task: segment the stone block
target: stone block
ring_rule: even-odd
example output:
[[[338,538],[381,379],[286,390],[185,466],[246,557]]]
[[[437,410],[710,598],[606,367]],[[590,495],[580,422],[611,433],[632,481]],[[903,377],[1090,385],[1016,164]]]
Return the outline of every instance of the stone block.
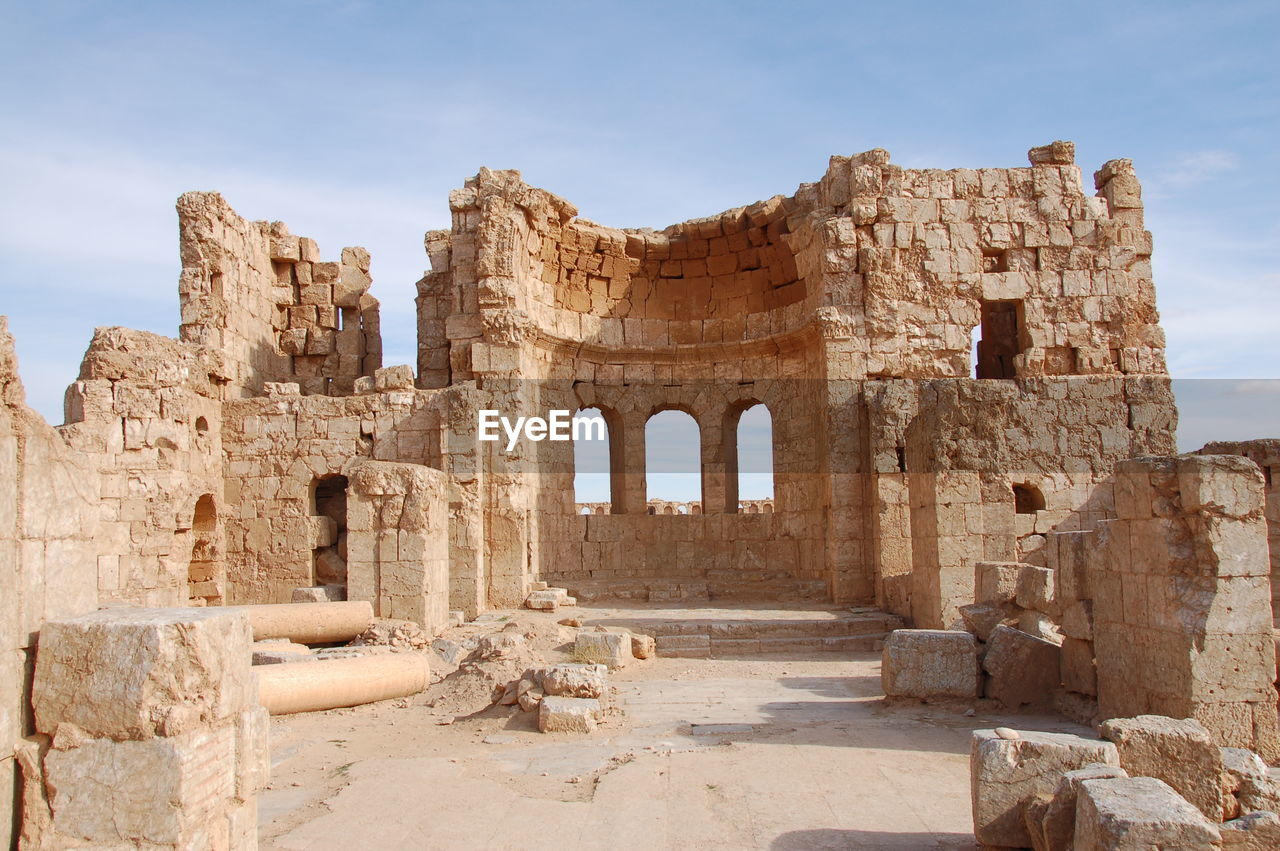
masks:
[[[249,668],[252,640],[248,615],[240,609],[211,608],[207,609],[108,609],[64,620],[48,621],[42,629],[33,688],[37,730],[55,735],[61,724],[72,724],[94,738],[139,738],[174,735],[193,727],[233,717],[257,704],[256,680]]]
[[[1017,563],[979,562],[975,564],[975,602],[979,604],[997,605],[1014,602],[1016,598],[1019,578],[1022,565]]]
[[[1030,847],[1032,838],[1026,829],[1024,807],[1037,795],[1052,795],[1057,789],[1063,774],[1095,763],[1114,766],[1119,764],[1115,745],[1106,741],[1059,733],[1019,732],[1016,739],[1003,738],[993,730],[977,730],[972,735],[970,769],[975,835],[979,843],[995,846]]]
[[[1205,817],[1201,811],[1181,797],[1169,786],[1159,779],[1148,777],[1086,780],[1080,784],[1077,803],[1074,849],[1081,851],[1116,851],[1120,849],[1204,849],[1220,848],[1222,839],[1219,829]]]
[[[592,664],[563,664],[544,669],[540,678],[542,690],[546,695],[557,696],[600,699],[606,695],[608,687],[608,669],[606,665]]]
[[[413,368],[408,365],[396,365],[377,369],[374,374],[375,389],[379,392],[394,390],[408,390],[414,388],[414,377]]]
[[[630,635],[632,655],[638,659],[648,659],[657,656],[655,637],[644,634],[632,633]]]
[[[1257,755],[1247,749],[1226,747],[1220,748],[1223,770],[1224,810],[1230,805],[1231,812],[1226,813],[1224,817],[1233,819],[1237,814],[1264,810],[1280,814],[1280,783],[1271,777],[1266,763]],[[1226,797],[1234,798],[1234,806]]]
[[[540,701],[538,718],[539,730],[543,732],[565,732],[590,733],[595,731],[601,708],[597,699],[550,696],[546,696]]]
[[[1061,623],[1061,631],[1065,637],[1091,641],[1093,637],[1093,605],[1091,600],[1081,600],[1067,607],[1064,611]]]
[[[1092,642],[1067,637],[1062,643],[1061,666],[1062,684],[1067,690],[1096,697],[1097,693],[1097,680],[1093,646]]]
[[[1046,708],[1052,705],[1054,694],[1061,684],[1060,667],[1061,650],[1056,644],[1002,625],[993,631],[982,666],[989,676],[986,688],[986,696],[1000,701],[1005,707],[1014,710],[1024,707]]]
[[[1009,614],[1008,607],[982,603],[960,606],[959,612],[965,628],[983,642],[989,641],[992,630],[1002,623],[1009,625],[1016,623],[1016,619]]]
[[[1059,645],[1063,643],[1064,637],[1052,617],[1043,612],[1024,608],[1018,617],[1017,628],[1027,634]]]
[[[1038,824],[1039,836],[1033,828],[1037,826],[1034,822],[1029,822],[1028,829],[1032,834],[1033,846],[1037,851],[1070,851],[1073,847],[1079,785],[1086,780],[1118,778],[1125,778],[1129,776],[1120,766],[1101,764],[1092,764],[1079,769],[1066,772],[1062,777]]]
[[[567,594],[566,590],[562,588],[549,588],[542,590],[535,590],[526,597],[524,604],[526,608],[542,611],[554,611],[561,606],[573,606],[577,604],[577,600]]]
[[[576,638],[574,656],[578,661],[605,664],[611,669],[623,667],[634,659],[632,654],[629,634],[606,632],[580,632]]]
[[[1017,581],[1015,599],[1018,606],[1051,615],[1058,613],[1055,589],[1055,580],[1054,571],[1048,568],[1029,565],[1021,565]]]
[[[887,696],[926,699],[943,699],[948,698],[971,699],[978,697],[979,675],[976,640],[970,633],[961,631],[900,629],[890,633],[884,644],[881,675],[883,688]]]
[[[337,584],[328,584],[323,585],[294,588],[291,593],[291,602],[295,603],[328,602],[340,602],[346,600],[346,586]]]
[[[1121,766],[1131,775],[1156,778],[1164,782],[1214,822],[1222,821],[1222,757],[1208,730],[1197,721],[1190,719],[1179,720],[1157,715],[1141,715],[1136,717],[1106,720],[1100,727],[1101,735],[1117,745]]]
[[[1223,851],[1274,851],[1280,847],[1280,816],[1269,810],[1250,813],[1222,824],[1220,829]]]
[[[1028,152],[1028,159],[1032,165],[1072,165],[1075,161],[1075,147],[1073,142],[1059,140],[1046,145],[1031,148]]]
[[[1177,475],[1183,510],[1190,514],[1201,512],[1238,519],[1262,512],[1264,505],[1263,479],[1255,463],[1244,457],[1235,455],[1184,455],[1177,458]]]
[[[226,725],[214,731],[197,730],[177,736],[124,741],[97,738],[63,741],[57,736],[44,761],[53,828],[60,834],[80,839],[84,844],[54,847],[119,847],[131,844],[143,847],[162,846],[193,848],[226,847],[226,822],[221,816],[209,817],[235,794],[233,726]]]

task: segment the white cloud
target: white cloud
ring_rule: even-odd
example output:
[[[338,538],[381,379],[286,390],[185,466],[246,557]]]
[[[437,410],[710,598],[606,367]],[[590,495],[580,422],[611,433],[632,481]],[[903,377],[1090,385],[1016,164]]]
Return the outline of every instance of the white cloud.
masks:
[[[1212,149],[1185,153],[1175,158],[1169,167],[1155,176],[1152,182],[1157,186],[1166,185],[1177,187],[1186,187],[1202,183],[1216,176],[1235,169],[1239,163],[1238,158],[1233,152],[1219,149]]]

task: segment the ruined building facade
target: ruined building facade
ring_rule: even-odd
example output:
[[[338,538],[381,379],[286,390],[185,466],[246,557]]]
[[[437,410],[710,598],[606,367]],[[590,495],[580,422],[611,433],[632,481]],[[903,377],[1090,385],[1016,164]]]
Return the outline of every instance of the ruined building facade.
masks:
[[[353,247],[327,262],[314,241],[291,234],[282,223],[248,222],[213,192],[179,198],[181,329],[177,339],[118,328],[98,329],[66,398],[66,424],[52,429],[24,407],[10,340],[0,340],[0,558],[19,593],[3,607],[5,684],[19,683],[42,621],[112,603],[162,606],[286,602],[297,586],[344,584],[348,598],[372,600],[378,614],[441,627],[448,613],[519,605],[537,579],[589,595],[653,599],[801,599],[881,606],[925,628],[950,626],[973,597],[976,562],[1050,563],[1049,534],[1086,530],[1116,516],[1112,473],[1124,458],[1173,453],[1176,415],[1166,370],[1138,180],[1129,160],[1106,162],[1086,192],[1069,142],[1032,149],[1028,168],[902,169],[882,150],[832,159],[825,175],[795,192],[660,230],[617,230],[578,218],[574,206],[507,171],[484,170],[450,195],[452,228],[425,235],[432,268],[418,284],[418,364],[382,368],[378,301],[370,294],[369,253]],[[612,500],[585,512],[574,500],[572,443],[480,441],[478,411],[525,415],[598,407],[608,424]],[[645,424],[657,411],[686,411],[699,424],[701,499],[680,510],[650,512],[646,497]],[[774,499],[753,511],[738,498],[737,419],[756,403],[772,414]],[[17,692],[0,707],[6,741],[30,727]]]

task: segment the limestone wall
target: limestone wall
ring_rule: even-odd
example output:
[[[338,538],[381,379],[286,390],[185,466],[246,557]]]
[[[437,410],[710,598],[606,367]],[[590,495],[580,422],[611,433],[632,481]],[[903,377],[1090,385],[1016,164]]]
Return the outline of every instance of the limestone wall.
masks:
[[[99,482],[83,459],[68,449],[56,431],[27,406],[6,318],[0,315],[0,589],[0,729],[0,841],[8,842],[19,824],[13,808],[18,769],[13,750],[23,736],[33,732],[29,688],[38,633],[46,619],[71,616],[92,610],[98,602],[95,534],[97,530]]]
[[[368,294],[370,256],[363,248],[343,248],[340,261],[322,261],[316,241],[292,235],[282,222],[250,222],[238,215],[218,193],[191,192],[178,199],[182,268],[179,291],[182,319],[180,339],[209,348],[221,356],[229,399],[259,394],[265,381],[297,381],[307,395],[349,395],[357,378],[370,375],[382,364],[378,301]]]
[[[1263,474],[1265,490],[1265,502],[1264,511],[1267,523],[1273,609],[1280,611],[1280,439],[1264,439],[1251,441],[1211,442],[1199,451],[1200,454],[1222,455],[1227,454],[1238,455],[1248,458],[1258,465]]]
[[[64,440],[100,484],[97,542],[98,591],[102,600],[148,606],[168,606],[222,602],[227,592],[223,556],[223,533],[226,510],[222,483],[221,372],[219,357],[209,350],[155,334],[120,328],[97,328],[82,363],[80,377],[66,393],[66,424],[59,429]],[[192,560],[202,563],[192,574]]]
[[[548,447],[533,453],[539,478],[532,486],[513,477],[520,460],[503,457],[493,482],[510,502],[512,528],[541,542],[527,560],[555,565],[547,578],[580,583],[645,578],[697,581],[735,535],[722,521],[698,521],[681,557],[670,558],[672,530],[619,515],[644,514],[643,424],[654,411],[677,407],[694,415],[702,433],[703,516],[724,513],[734,477],[723,448],[724,420],[745,385],[768,383],[775,434],[776,516],[766,537],[774,552],[746,552],[748,561],[779,578],[823,582],[834,599],[885,604],[915,615],[940,623],[965,601],[976,559],[1036,558],[1045,532],[1094,522],[1107,508],[1102,486],[1116,461],[1138,452],[1172,452],[1173,402],[1168,392],[1138,183],[1128,160],[1111,161],[1095,175],[1096,197],[1086,195],[1068,142],[1031,150],[1027,169],[902,170],[882,150],[833,159],[823,179],[794,193],[656,231],[612,229],[579,219],[571,203],[523,183],[517,172],[484,170],[451,195],[452,229],[426,235],[432,270],[419,284],[419,386],[432,387],[475,378],[573,383],[572,395],[539,388],[518,392],[526,414],[598,403],[622,433],[610,515],[591,526],[566,499],[572,460]],[[962,505],[950,485],[927,478],[942,469],[976,473]],[[1018,517],[1012,487],[1032,478],[1042,508]],[[976,381],[970,342],[979,335]],[[624,559],[609,554],[617,542],[626,542]]]

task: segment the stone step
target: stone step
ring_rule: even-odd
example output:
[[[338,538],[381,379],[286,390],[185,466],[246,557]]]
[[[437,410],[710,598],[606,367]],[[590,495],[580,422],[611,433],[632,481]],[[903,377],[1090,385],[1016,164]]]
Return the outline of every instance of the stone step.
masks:
[[[659,657],[693,658],[719,658],[774,653],[849,652],[873,651],[888,633],[903,626],[902,618],[870,608],[808,611],[793,609],[719,610],[702,618],[703,609],[633,612],[599,621],[610,626],[618,626],[655,637]]]
[[[576,598],[583,601],[622,600],[664,602],[715,600],[769,601],[791,602],[809,600],[817,601],[828,599],[826,583],[820,580],[784,579],[743,579],[710,581],[630,578],[609,580],[558,580]]]
[[[741,656],[779,653],[840,652],[868,652],[876,650],[888,634],[888,632],[856,636],[797,637],[791,638],[715,638],[704,635],[692,636],[681,635],[659,637],[656,646],[658,656],[666,658],[731,658]]]

